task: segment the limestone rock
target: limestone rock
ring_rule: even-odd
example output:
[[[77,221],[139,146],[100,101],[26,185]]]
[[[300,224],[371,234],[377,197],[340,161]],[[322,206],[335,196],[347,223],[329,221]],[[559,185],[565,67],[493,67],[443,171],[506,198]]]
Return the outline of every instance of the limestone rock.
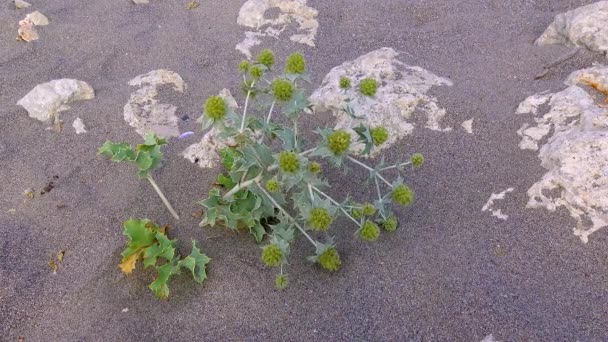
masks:
[[[24,19],[24,20],[28,20],[36,26],[45,26],[49,24],[49,21],[47,17],[43,14],[38,11],[34,11],[36,12],[29,13]]]
[[[87,133],[86,127],[85,126],[81,118],[77,117],[73,122],[72,125],[75,130],[77,134]]]
[[[562,44],[571,47],[584,47],[592,51],[608,53],[608,1],[600,1],[595,3],[585,6],[557,15],[554,20],[542,35],[536,41],[535,45]]]
[[[46,83],[40,84],[33,88],[30,92],[16,103],[28,111],[30,117],[46,122],[52,119],[56,120],[58,113],[69,109],[68,104],[77,101],[94,99],[94,90],[90,85],[83,81],[72,79],[58,79]]]
[[[529,201],[526,207],[535,208],[544,207],[551,212],[563,205],[578,222],[573,233],[586,243],[593,232],[608,226],[608,178],[606,172],[608,168],[608,103],[604,102],[608,87],[608,66],[595,66],[572,73],[565,82],[569,87],[557,93],[534,95],[533,99],[528,98],[520,108],[527,108],[529,103],[538,103],[542,101],[548,105],[548,111],[540,116],[535,116],[535,127],[525,123],[517,133],[522,137],[519,148],[539,151],[539,158],[547,173],[528,190]],[[531,106],[529,113],[536,113],[538,107]]]
[[[128,83],[131,86],[140,87],[138,90],[132,93],[128,102],[124,107],[123,111],[124,119],[129,125],[135,128],[137,133],[144,137],[147,133],[152,132],[162,137],[176,137],[180,135],[178,124],[178,119],[175,114],[177,107],[173,105],[159,103],[157,98],[158,92],[157,87],[164,84],[172,84],[175,91],[182,93],[186,87],[186,85],[181,76],[174,72],[162,69],[158,69],[142,75],[137,76]]]
[[[15,0],[14,3],[16,9],[22,9],[26,8],[31,7],[31,4],[25,1],[21,0]]]

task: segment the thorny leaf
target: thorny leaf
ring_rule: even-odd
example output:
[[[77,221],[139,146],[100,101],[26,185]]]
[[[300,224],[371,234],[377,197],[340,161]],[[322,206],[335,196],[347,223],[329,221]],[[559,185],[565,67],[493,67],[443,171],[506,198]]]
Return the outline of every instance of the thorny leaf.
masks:
[[[211,259],[205,255],[201,253],[199,248],[197,248],[195,239],[192,242],[192,250],[190,255],[179,261],[178,266],[186,268],[190,270],[195,281],[196,281],[201,285],[207,277],[206,270],[206,266],[210,261]]]

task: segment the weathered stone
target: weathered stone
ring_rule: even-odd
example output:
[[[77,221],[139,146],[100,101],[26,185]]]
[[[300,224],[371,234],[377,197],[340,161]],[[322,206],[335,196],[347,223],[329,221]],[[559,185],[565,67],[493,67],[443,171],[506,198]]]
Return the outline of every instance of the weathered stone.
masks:
[[[25,1],[21,0],[15,0],[14,3],[16,9],[22,9],[26,8],[31,7],[31,4]]]
[[[59,79],[38,85],[16,103],[28,111],[30,117],[37,119],[41,121],[57,120],[58,113],[69,109],[68,103],[83,100],[94,99],[94,91],[92,87],[85,82],[73,79]]]
[[[236,49],[251,58],[250,48],[261,43],[261,38],[267,36],[278,38],[285,28],[292,23],[298,23],[297,33],[292,35],[290,39],[295,42],[311,46],[315,46],[314,41],[318,30],[319,24],[316,18],[318,14],[317,10],[306,5],[306,0],[249,0],[240,8],[237,24],[255,29],[257,31],[248,31],[245,38],[241,43],[237,44]],[[278,8],[280,12],[278,16],[271,18],[265,18],[266,12],[273,8]]]
[[[608,52],[608,1],[600,1],[586,6],[585,6],[557,15],[554,21],[536,41],[536,45],[557,44],[563,44],[570,47],[584,47],[592,51]]]
[[[129,82],[130,86],[141,87],[138,90],[132,93],[128,102],[124,107],[123,113],[125,121],[131,126],[135,128],[137,133],[144,137],[147,133],[152,132],[162,137],[176,137],[180,135],[178,124],[178,119],[175,115],[177,107],[170,104],[162,104],[155,98],[158,94],[158,86],[165,84],[173,84],[173,89],[178,92],[182,93],[187,85],[177,73],[168,70],[160,69],[136,77]]]
[[[49,21],[47,17],[43,14],[38,11],[37,11],[27,14],[24,20],[28,20],[32,23],[37,26],[45,26],[49,24]]]
[[[608,179],[606,171],[608,167],[608,105],[605,101],[608,88],[608,68],[602,65],[573,72],[565,82],[569,87],[557,93],[535,95],[525,100],[518,109],[518,114],[524,114],[524,109],[533,114],[537,112],[540,105],[547,103],[549,111],[541,116],[535,117],[536,126],[525,124],[517,131],[521,138],[520,149],[539,150],[539,157],[541,164],[548,172],[528,190],[529,201],[526,207],[535,208],[543,207],[552,211],[563,205],[578,222],[573,233],[586,243],[592,233],[608,225]]]
[[[86,127],[85,126],[81,118],[77,117],[73,122],[72,125],[75,130],[77,134],[87,133]]]
[[[427,117],[426,127],[433,130],[444,131],[450,131],[451,127],[441,127],[440,121],[444,116],[446,111],[437,105],[437,99],[426,94],[431,87],[442,85],[453,85],[450,80],[437,76],[423,68],[415,66],[410,66],[398,60],[398,53],[390,48],[381,48],[332,69],[324,79],[320,87],[310,96],[310,100],[316,112],[331,111],[337,119],[335,128],[351,130],[352,137],[357,137],[356,133],[351,129],[362,124],[373,126],[385,126],[390,133],[388,141],[373,151],[375,153],[394,144],[397,140],[411,133],[415,127],[411,117],[417,109]],[[367,78],[374,78],[378,84],[377,94],[373,97],[369,97],[360,93],[358,86],[361,80]],[[340,89],[340,80],[344,76],[350,80],[352,86],[348,89]],[[354,110],[354,115],[361,118],[353,118],[343,110],[347,103]]]
[[[20,21],[19,20],[18,37],[24,41],[29,42],[34,41],[39,39],[39,35],[36,29],[34,24],[30,21],[25,19]]]

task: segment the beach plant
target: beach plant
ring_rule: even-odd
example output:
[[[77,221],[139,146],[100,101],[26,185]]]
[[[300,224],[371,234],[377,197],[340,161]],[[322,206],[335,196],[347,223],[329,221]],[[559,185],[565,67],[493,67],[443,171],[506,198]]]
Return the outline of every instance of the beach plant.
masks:
[[[152,133],[146,135],[144,144],[138,144],[134,149],[129,143],[114,143],[110,141],[106,141],[101,147],[97,153],[107,156],[114,162],[130,162],[136,165],[138,169],[138,177],[147,179],[171,214],[177,220],[180,218],[150,174],[154,169],[158,168],[163,157],[161,150],[161,146],[166,144],[167,141]]]
[[[407,206],[414,201],[414,191],[404,183],[402,172],[422,166],[424,159],[420,153],[389,165],[381,158],[367,158],[389,140],[389,132],[386,127],[361,124],[353,129],[321,127],[316,130],[316,142],[303,136],[298,124],[305,113],[313,111],[304,90],[309,81],[304,56],[298,52],[287,57],[284,68],[276,68],[273,52],[265,48],[253,62],[244,61],[239,64],[245,101],[241,113],[237,113],[222,96],[212,96],[205,103],[201,120],[204,130],[212,127],[218,133],[216,138],[223,147],[220,152],[223,168],[206,199],[199,202],[206,210],[200,226],[224,226],[234,230],[247,230],[261,246],[261,261],[266,267],[278,269],[275,281],[276,288],[283,289],[288,285],[287,271],[291,249],[296,238],[303,237],[311,244],[312,254],[308,260],[331,272],[341,269],[342,261],[333,237],[338,230],[351,229],[354,236],[365,243],[379,239],[381,228],[390,233],[398,228],[397,216],[392,212],[392,205]],[[367,172],[372,194],[363,201],[355,201],[347,195],[340,199],[331,194],[329,181],[323,177],[326,166],[348,171],[350,165],[363,168]],[[366,78],[357,85],[360,95],[375,100],[374,96],[381,84],[372,78]],[[350,88],[352,83],[348,77],[342,77],[336,86],[345,90]],[[360,119],[345,100],[344,111],[354,119]],[[388,181],[389,173],[393,174],[394,180]],[[284,72],[277,76],[276,69]]]
[[[201,252],[193,239],[191,253],[182,259],[177,253],[175,240],[170,240],[167,236],[168,225],[161,227],[147,219],[130,219],[124,223],[124,233],[128,238],[127,246],[122,253],[122,259],[119,267],[126,275],[131,274],[136,267],[138,261],[142,261],[144,268],[153,267],[156,271],[156,278],[148,287],[158,298],[167,299],[169,295],[169,282],[173,275],[179,274],[182,268],[191,272],[193,279],[201,285],[207,277],[206,266],[211,259]]]

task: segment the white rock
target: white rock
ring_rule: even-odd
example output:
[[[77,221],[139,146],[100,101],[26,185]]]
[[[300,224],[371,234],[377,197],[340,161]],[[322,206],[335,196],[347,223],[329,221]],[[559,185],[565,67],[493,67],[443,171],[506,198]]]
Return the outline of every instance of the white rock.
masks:
[[[473,124],[474,118],[471,118],[471,119],[464,121],[461,125],[468,134],[473,134]]]
[[[131,0],[136,4],[149,4],[149,0]]]
[[[78,117],[73,121],[72,125],[75,130],[77,134],[87,133],[86,127],[85,126],[82,120]]]
[[[508,215],[504,214],[501,209],[495,209],[494,206],[496,200],[503,200],[506,196],[506,194],[514,191],[514,188],[509,188],[499,193],[492,193],[487,201],[484,205],[481,210],[483,212],[489,211],[494,216],[502,220],[506,220],[508,217]]]
[[[33,12],[26,15],[26,16],[24,20],[28,20],[37,26],[45,26],[49,24],[49,21],[47,17],[38,11]]]
[[[14,3],[16,9],[22,9],[26,8],[31,7],[31,4],[25,1],[21,0],[15,0]]]
[[[564,206],[577,221],[577,226],[572,230],[585,244],[592,233],[608,225],[608,104],[602,101],[608,90],[608,66],[595,66],[590,68],[577,71],[571,74],[565,82],[569,87],[562,91],[548,95],[549,112],[535,118],[535,126],[525,124],[517,133],[523,138],[520,147],[538,150],[542,140],[547,139],[538,152],[541,164],[548,172],[535,184],[527,191],[529,199],[527,208],[545,208],[553,212],[560,206]]]
[[[571,47],[584,47],[593,51],[608,52],[608,1],[600,1],[595,3],[585,6],[557,15],[554,21],[536,41],[536,45],[557,44],[562,44]]]
[[[94,99],[94,91],[92,87],[85,82],[73,79],[60,79],[37,85],[29,93],[16,103],[28,111],[30,117],[43,121],[55,120],[58,113],[69,109],[67,104],[76,101]]]
[[[444,131],[450,131],[451,127],[441,127],[440,121],[446,113],[445,109],[441,108],[437,105],[437,99],[426,94],[431,87],[443,85],[451,86],[452,82],[445,78],[439,77],[420,67],[407,65],[397,59],[399,54],[391,48],[382,48],[366,54],[352,61],[348,61],[332,69],[324,79],[320,87],[314,91],[310,98],[316,112],[331,111],[337,119],[335,127],[339,129],[350,129],[358,126],[362,123],[368,125],[386,127],[390,134],[387,142],[378,148],[374,148],[375,153],[394,144],[397,140],[411,133],[415,127],[412,118],[416,109],[427,117],[425,127],[433,130]],[[370,77],[376,79],[378,83],[377,93],[373,98],[362,95],[358,89],[358,85],[361,80]],[[339,87],[339,81],[341,77],[348,77],[351,81],[351,89],[344,90]],[[351,118],[344,110],[347,99],[350,99],[349,105],[354,110],[354,114],[362,119]],[[356,133],[351,130],[352,135],[356,138]]]
[[[129,82],[130,86],[141,87],[138,90],[132,93],[128,102],[124,107],[123,111],[124,119],[129,125],[135,128],[137,133],[144,137],[147,133],[152,132],[162,137],[176,137],[180,135],[178,124],[178,119],[175,115],[177,107],[170,104],[162,104],[155,98],[158,94],[157,87],[164,84],[173,84],[173,89],[178,92],[183,93],[186,85],[182,78],[176,73],[168,70],[158,69],[136,77]]]
[[[254,29],[255,31],[246,32],[246,37],[241,43],[237,44],[236,49],[251,58],[250,48],[261,43],[260,38],[267,36],[277,38],[290,24],[294,23],[298,24],[297,32],[290,37],[292,41],[310,46],[315,46],[315,38],[318,30],[319,24],[316,18],[318,14],[317,10],[306,5],[306,0],[249,0],[241,7],[237,20],[237,24]],[[280,11],[279,15],[273,18],[265,18],[266,11],[276,7]]]

